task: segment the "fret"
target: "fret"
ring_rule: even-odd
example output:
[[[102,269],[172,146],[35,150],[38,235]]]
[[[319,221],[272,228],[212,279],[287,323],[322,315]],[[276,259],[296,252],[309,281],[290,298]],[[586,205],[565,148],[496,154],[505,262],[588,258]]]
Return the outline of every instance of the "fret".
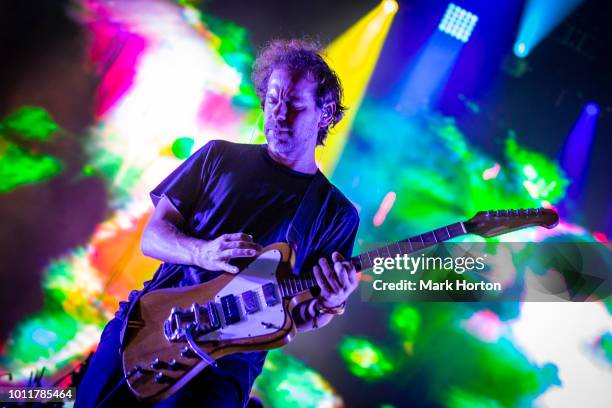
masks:
[[[397,251],[396,255],[401,255],[403,252],[399,242],[396,242],[395,245],[397,247]]]
[[[298,288],[297,287],[297,283],[295,277],[291,277],[290,280],[291,287],[292,291],[292,295],[294,295],[299,292]]]
[[[449,226],[448,227],[449,231],[450,229],[450,234],[452,238],[463,235],[466,233],[462,224],[463,223],[456,223]]]
[[[444,228],[437,229],[433,231],[433,233],[437,241],[437,242],[441,242],[445,241],[450,238],[447,227],[442,227]]]
[[[282,297],[287,297],[288,295],[285,287],[285,283],[284,280],[281,279],[278,281]]]
[[[401,255],[406,254],[409,252],[407,243],[405,243],[407,242],[403,240],[398,242],[398,245],[400,249],[400,253]]]
[[[429,244],[425,246],[428,246],[437,242],[435,234],[431,231],[430,232],[426,232],[428,233],[421,234],[421,238],[424,244]]]
[[[421,249],[425,246],[420,235],[417,236],[413,237],[412,236],[409,240],[413,248],[413,251],[417,251]]]
[[[384,258],[384,254],[382,252],[382,248],[377,248],[375,251],[377,256],[375,257],[380,258]]]
[[[311,283],[310,286],[311,287],[313,288],[318,287],[318,285],[315,277],[311,270],[308,274]]]
[[[373,266],[373,262],[371,256],[370,257],[370,253],[369,251],[365,253],[368,257],[368,268],[371,268]]]
[[[305,280],[304,284],[305,282],[306,289],[310,289],[308,288],[312,287],[312,283],[309,275],[308,275],[304,278]]]
[[[363,257],[364,253],[360,255],[351,259],[352,262],[355,266],[357,270],[361,270],[368,269],[368,268]]]
[[[303,288],[302,280],[298,277],[296,280],[296,285],[298,288],[299,292],[305,291],[304,290],[304,286]]]

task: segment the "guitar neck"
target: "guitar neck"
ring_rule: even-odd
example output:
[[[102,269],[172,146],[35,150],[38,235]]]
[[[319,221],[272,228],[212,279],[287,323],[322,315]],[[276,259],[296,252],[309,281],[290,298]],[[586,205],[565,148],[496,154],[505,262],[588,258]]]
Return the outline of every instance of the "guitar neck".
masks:
[[[375,258],[394,257],[398,255],[410,254],[442,242],[467,234],[465,227],[462,221],[402,240],[374,250],[372,250],[350,258],[351,262],[359,272],[373,267]]]
[[[377,249],[362,253],[349,259],[358,272],[374,267],[374,258],[394,257],[398,255],[410,254],[453,238],[467,234],[465,226],[463,222],[459,222],[386,245]],[[279,282],[283,296],[291,296],[309,289],[318,287],[312,271],[307,271],[298,276],[287,278]]]

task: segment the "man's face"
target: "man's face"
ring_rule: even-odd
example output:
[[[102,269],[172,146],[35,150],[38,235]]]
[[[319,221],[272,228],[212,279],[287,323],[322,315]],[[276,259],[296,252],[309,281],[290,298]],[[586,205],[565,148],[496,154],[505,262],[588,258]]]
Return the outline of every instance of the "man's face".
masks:
[[[310,151],[314,152],[321,115],[321,110],[316,105],[315,100],[316,84],[308,75],[283,68],[277,68],[271,73],[268,83],[268,87],[264,103],[264,131],[270,149],[274,152],[285,156],[292,155],[298,155]]]

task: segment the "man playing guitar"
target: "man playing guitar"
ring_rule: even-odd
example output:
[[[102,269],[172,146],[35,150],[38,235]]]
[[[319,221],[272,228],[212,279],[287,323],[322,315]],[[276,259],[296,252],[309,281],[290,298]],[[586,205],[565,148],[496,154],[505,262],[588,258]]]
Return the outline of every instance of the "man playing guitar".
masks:
[[[313,44],[299,40],[276,40],[263,49],[254,64],[253,79],[264,113],[264,127],[267,145],[249,145],[213,140],[193,154],[150,193],[155,209],[142,237],[143,254],[164,261],[143,292],[153,289],[190,286],[205,282],[224,273],[238,273],[239,258],[254,258],[266,245],[285,240],[288,229],[300,205],[311,183],[319,183],[325,198],[316,204],[317,220],[307,220],[305,239],[296,246],[301,271],[312,271],[320,290],[318,296],[299,304],[293,311],[293,318],[300,332],[327,325],[334,315],[342,313],[348,297],[358,285],[355,267],[349,261],[359,222],[357,210],[319,171],[315,162],[315,147],[323,144],[330,128],[342,119],[345,108],[341,105],[342,89],[339,79],[323,59]],[[193,406],[218,407],[241,407],[246,405],[253,382],[261,372],[266,355],[263,351],[231,354],[218,359],[218,367],[206,368],[172,396],[154,405],[161,407]],[[119,351],[121,347],[120,333],[129,305],[123,302],[115,318],[108,323],[77,392],[76,407],[115,406],[122,403],[141,404],[124,384]],[[133,292],[130,297],[133,302],[138,293]]]

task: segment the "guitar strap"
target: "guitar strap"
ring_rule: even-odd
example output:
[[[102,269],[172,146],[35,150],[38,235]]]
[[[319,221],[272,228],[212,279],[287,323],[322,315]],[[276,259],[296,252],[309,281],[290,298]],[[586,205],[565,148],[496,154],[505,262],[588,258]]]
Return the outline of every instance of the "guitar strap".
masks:
[[[311,181],[286,231],[286,241],[291,247],[296,255],[296,259],[294,267],[294,274],[298,275],[309,252],[309,235],[312,236],[313,230],[317,224],[316,222],[329,194],[330,184],[322,173],[318,170]]]

